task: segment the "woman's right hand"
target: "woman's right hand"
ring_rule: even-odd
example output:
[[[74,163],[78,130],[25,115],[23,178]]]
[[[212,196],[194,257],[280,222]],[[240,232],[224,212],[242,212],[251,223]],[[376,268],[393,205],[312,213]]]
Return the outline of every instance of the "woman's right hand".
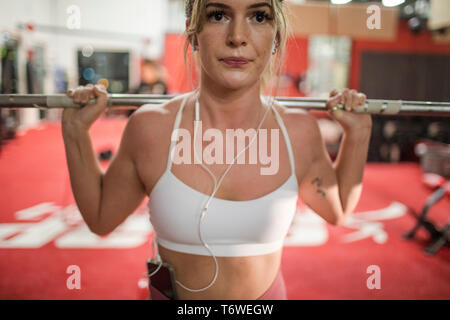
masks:
[[[91,126],[107,109],[107,92],[104,86],[100,84],[96,85],[88,84],[88,85],[79,87],[75,89],[69,89],[66,93],[68,97],[72,98],[74,103],[84,105],[80,108],[64,108],[62,115],[62,126],[68,130],[88,130]],[[94,99],[96,100],[94,104],[87,104],[90,99]]]

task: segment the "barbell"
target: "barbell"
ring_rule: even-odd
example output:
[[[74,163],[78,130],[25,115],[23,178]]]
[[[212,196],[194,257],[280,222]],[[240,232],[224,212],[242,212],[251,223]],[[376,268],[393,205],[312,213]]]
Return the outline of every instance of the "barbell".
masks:
[[[382,115],[402,115],[425,116],[450,116],[450,102],[409,101],[376,99],[367,99],[365,104],[352,112]],[[37,108],[41,109],[54,108],[79,108],[83,106],[75,103],[67,95],[61,94],[46,95],[42,94],[0,94],[0,108]],[[113,108],[123,108],[138,107],[145,104],[162,104],[177,96],[175,95],[135,94],[108,94],[108,107]],[[321,111],[327,111],[326,105],[327,99],[317,98],[293,97],[275,97],[275,100],[282,105],[291,108],[300,108],[308,110]],[[93,103],[94,99],[88,102]],[[340,105],[341,110],[344,107]]]

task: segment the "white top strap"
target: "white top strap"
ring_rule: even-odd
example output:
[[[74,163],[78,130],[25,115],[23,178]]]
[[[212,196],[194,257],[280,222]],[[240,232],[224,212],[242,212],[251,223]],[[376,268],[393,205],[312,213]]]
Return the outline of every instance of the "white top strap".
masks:
[[[186,103],[188,96],[188,94],[186,94],[177,113],[171,135],[171,141],[169,150],[168,161],[166,170],[171,170],[173,154],[174,150],[175,144],[178,140],[178,130],[181,120],[182,116],[182,112]]]
[[[295,174],[295,165],[293,153],[291,143],[286,129],[283,121],[281,117],[273,104],[272,103],[272,108],[274,111],[275,115],[283,134],[287,148],[289,156],[291,166],[292,174]]]

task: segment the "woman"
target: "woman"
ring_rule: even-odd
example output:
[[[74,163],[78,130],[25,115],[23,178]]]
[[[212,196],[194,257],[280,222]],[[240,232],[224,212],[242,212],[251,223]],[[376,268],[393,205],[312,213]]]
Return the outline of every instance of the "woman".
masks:
[[[174,268],[179,299],[286,299],[286,291],[280,268],[283,239],[295,213],[297,195],[320,216],[332,225],[340,225],[355,207],[360,197],[362,178],[371,131],[371,116],[349,112],[365,102],[365,96],[353,90],[333,91],[327,103],[331,116],[342,125],[345,133],[336,162],[332,163],[325,149],[316,119],[306,111],[288,109],[261,97],[262,76],[265,70],[272,70],[271,60],[282,57],[286,36],[283,2],[278,0],[186,0],[187,40],[198,58],[200,77],[198,89],[173,99],[165,104],[142,106],[131,116],[124,131],[120,146],[107,171],[103,173],[95,157],[88,131],[89,127],[106,109],[106,91],[100,86],[85,86],[68,92],[75,102],[85,104],[91,98],[96,98],[96,103],[83,109],[64,109],[62,124],[68,164],[74,196],[83,217],[92,232],[103,236],[115,229],[148,195],[151,220],[157,235],[160,258]],[[263,163],[250,164],[216,163],[175,163],[177,135],[182,128],[193,137],[195,119],[201,121],[203,132],[212,128],[225,135],[227,129],[266,129],[270,134],[267,139],[268,149],[279,152],[278,169],[269,175],[262,173]],[[240,152],[247,160],[251,150],[246,142],[247,148],[236,148],[234,155]],[[150,287],[153,298],[163,298],[155,288]],[[215,151],[227,153],[230,148],[223,146]],[[203,139],[199,146],[205,148],[209,143]],[[346,110],[337,110],[337,104],[343,104]],[[259,147],[262,142],[252,139]]]

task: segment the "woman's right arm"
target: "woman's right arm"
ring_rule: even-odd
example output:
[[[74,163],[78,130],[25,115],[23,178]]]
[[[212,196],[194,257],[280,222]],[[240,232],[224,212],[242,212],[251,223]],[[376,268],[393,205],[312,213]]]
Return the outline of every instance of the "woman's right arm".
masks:
[[[95,155],[88,130],[65,129],[63,124],[63,136],[66,156],[72,190],[76,202],[79,210],[82,215],[84,220],[92,232],[97,233],[98,223],[98,217],[100,210],[100,204],[103,172]]]
[[[88,105],[80,109],[64,109],[62,120],[62,130],[72,190],[78,208],[90,230],[99,235],[104,235],[114,230],[130,214],[136,209],[146,195],[145,188],[138,175],[132,158],[131,147],[135,140],[137,134],[136,125],[133,125],[133,114],[129,119],[125,128],[119,148],[110,163],[106,172],[103,172],[94,151],[89,133],[89,129],[92,124],[106,109],[107,95],[105,89],[97,86],[85,86],[68,92],[68,96],[73,98],[74,102],[85,104],[89,99],[96,98],[96,103]]]

